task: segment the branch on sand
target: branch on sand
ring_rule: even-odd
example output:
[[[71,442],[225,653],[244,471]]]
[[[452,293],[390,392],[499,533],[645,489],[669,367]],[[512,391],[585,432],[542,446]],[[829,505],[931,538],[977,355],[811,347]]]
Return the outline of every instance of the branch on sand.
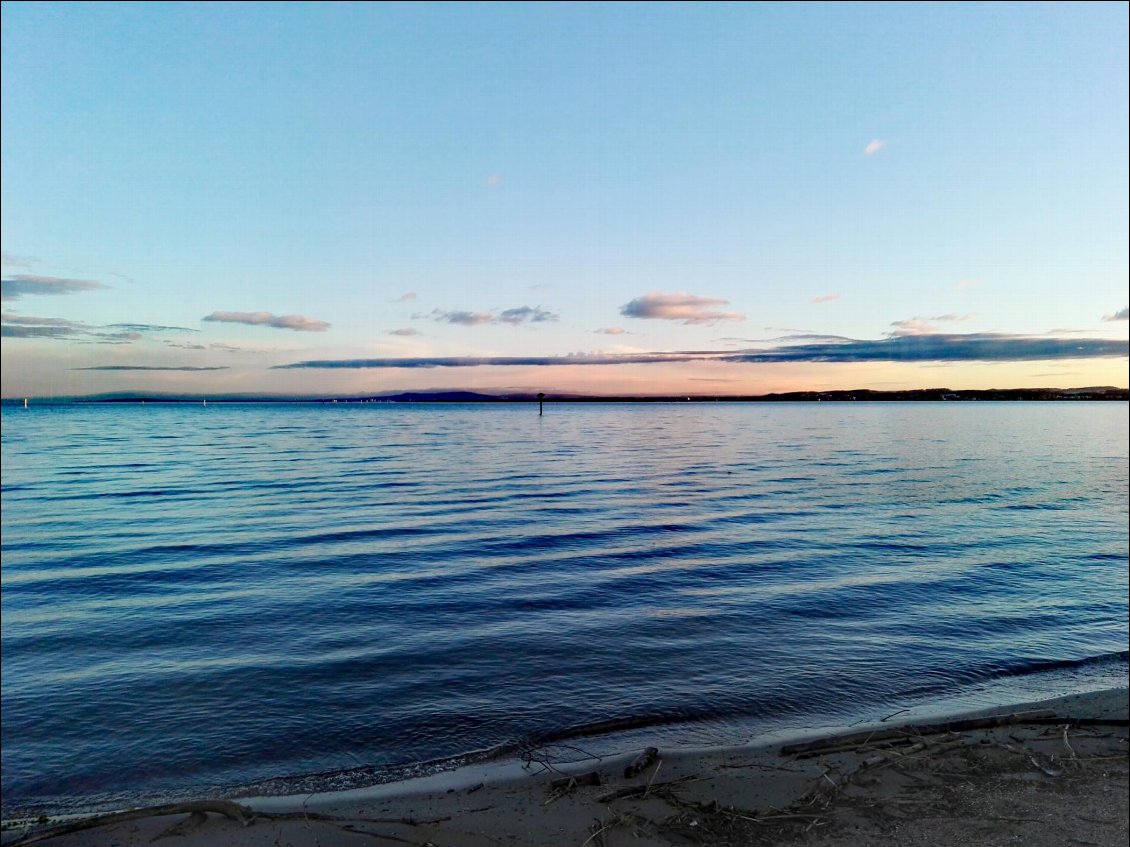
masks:
[[[1050,724],[1078,726],[1127,726],[1127,719],[1065,719],[1050,710],[1036,710],[979,718],[973,718],[934,724],[911,725],[857,733],[784,746],[780,751],[781,755],[802,758],[847,750],[863,745],[879,741],[913,736],[917,737],[1022,724]]]
[[[440,823],[451,819],[447,817],[431,819],[401,818],[345,818],[313,812],[270,812],[256,811],[247,806],[230,801],[220,800],[202,800],[161,805],[106,814],[75,821],[27,834],[13,842],[11,847],[19,847],[57,837],[100,827],[155,817],[183,814],[190,816],[167,829],[155,838],[183,834],[197,828],[206,821],[208,814],[218,814],[246,828],[257,820],[315,820],[352,831],[350,827],[357,822],[412,826]],[[380,835],[380,837],[398,840],[394,836]]]

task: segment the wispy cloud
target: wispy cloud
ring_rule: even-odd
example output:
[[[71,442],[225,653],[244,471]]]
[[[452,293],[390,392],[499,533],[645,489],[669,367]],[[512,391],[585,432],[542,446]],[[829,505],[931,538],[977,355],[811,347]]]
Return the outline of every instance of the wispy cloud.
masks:
[[[840,299],[840,294],[834,292],[814,297],[810,302],[812,304],[819,304],[834,301]]]
[[[735,351],[686,351],[618,354],[579,354],[563,356],[377,358],[373,359],[316,360],[273,366],[279,369],[334,369],[470,367],[647,364],[700,361],[729,363],[846,362],[998,362],[1098,358],[1118,358],[1130,355],[1130,342],[1124,339],[1054,338],[997,333],[961,334],[895,335],[875,340],[823,341]]]
[[[503,183],[503,177],[498,174],[491,174],[486,179],[486,184],[488,188],[497,188]]]
[[[427,314],[412,314],[413,319],[429,319],[440,322],[459,325],[474,326],[492,323],[495,317],[490,313],[482,312],[476,313],[463,310],[442,310],[438,308]]]
[[[938,332],[937,323],[948,323],[969,321],[976,317],[975,313],[949,313],[941,315],[926,317],[917,317],[892,322],[891,326],[895,328],[891,335],[913,335],[934,334]]]
[[[407,337],[420,335],[419,331],[413,328],[399,328],[389,332],[389,335],[399,336],[403,336]]]
[[[180,327],[132,323],[118,323],[98,326],[60,318],[18,315],[11,313],[3,313],[0,318],[4,325],[3,336],[11,338],[44,338],[71,339],[84,344],[130,343],[142,339],[145,332],[172,331],[197,332],[191,329]]]
[[[739,313],[718,311],[711,307],[729,305],[729,301],[723,299],[707,297],[681,292],[670,293],[652,292],[632,300],[620,308],[620,314],[627,317],[650,319],[677,320],[689,325],[712,324],[722,321],[740,321],[745,319],[745,315]]]
[[[34,326],[12,325],[6,324],[0,327],[0,337],[11,338],[63,338],[76,335],[79,331],[69,326],[56,326],[50,325]]]
[[[206,350],[209,348],[206,345],[200,344],[174,342],[168,340],[163,340],[164,344],[169,347],[178,349],[197,350]]]
[[[865,147],[863,151],[866,156],[873,156],[882,150],[887,146],[887,142],[885,140],[877,139],[872,139]]]
[[[600,334],[615,336],[630,334],[628,331],[618,326],[600,328],[594,331],[595,333]]]
[[[83,371],[174,371],[189,372],[214,371],[228,369],[227,367],[219,366],[198,367],[194,366],[154,366],[132,365],[100,365],[75,368],[70,370]]]
[[[83,342],[86,343],[126,343],[139,340],[144,337],[142,333],[131,331],[121,331],[123,332],[103,333],[91,333],[90,335],[94,338],[103,340],[96,342]]]
[[[41,326],[68,327],[74,329],[87,329],[86,325],[82,323],[60,318],[41,317],[16,315],[11,313],[3,313],[0,317],[3,323],[27,326]]]
[[[525,323],[536,323],[558,321],[558,315],[537,307],[523,306],[504,310],[498,313],[490,312],[473,312],[462,310],[452,310],[434,309],[431,313],[413,315],[413,319],[428,319],[439,322],[458,325],[473,326],[488,324],[506,324],[515,325]]]
[[[15,300],[26,295],[61,295],[110,288],[105,284],[91,280],[73,279],[23,274],[17,274],[0,281],[0,300],[7,301]]]
[[[106,325],[107,328],[112,328],[140,332],[201,332],[198,329],[176,326],[155,325],[136,323],[115,323]]]
[[[320,320],[300,315],[287,315],[277,316],[267,311],[252,312],[215,311],[201,319],[207,322],[219,322],[269,326],[274,328],[308,332],[320,332],[325,331],[331,327],[330,323]]]
[[[1130,320],[1130,307],[1125,307],[1120,310],[1103,317],[1103,321],[1109,322],[1124,321]]]
[[[0,266],[7,267],[14,267],[29,268],[38,261],[33,257],[24,256],[12,254],[7,251],[0,251]]]
[[[694,361],[705,357],[696,354],[674,353],[645,353],[641,354],[572,354],[561,356],[475,357],[438,357],[324,360],[306,361],[273,367],[277,369],[295,369],[310,368],[333,369],[403,368],[510,366],[595,365],[604,365]]]
[[[558,321],[558,315],[537,307],[523,306],[504,310],[498,316],[498,321],[506,324],[537,323]]]
[[[964,290],[976,286],[980,284],[979,280],[967,278],[958,281],[954,286],[959,290]]]
[[[415,301],[417,298],[417,294],[414,292],[407,292],[392,301],[395,302],[406,302]]]

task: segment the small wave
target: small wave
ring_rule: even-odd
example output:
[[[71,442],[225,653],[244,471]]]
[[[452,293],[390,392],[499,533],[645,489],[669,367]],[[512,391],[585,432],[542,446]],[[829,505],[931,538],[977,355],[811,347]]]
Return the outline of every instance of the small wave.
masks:
[[[1086,667],[1107,664],[1126,663],[1130,662],[1130,650],[1124,650],[1098,654],[1077,659],[1020,661],[1014,665],[1007,666],[993,676],[1008,677],[1039,673],[1050,671]]]

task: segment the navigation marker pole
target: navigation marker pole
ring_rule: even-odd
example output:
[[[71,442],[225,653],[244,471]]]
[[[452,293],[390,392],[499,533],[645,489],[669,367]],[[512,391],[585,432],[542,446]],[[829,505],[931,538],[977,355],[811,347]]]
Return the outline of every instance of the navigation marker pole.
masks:
[[[539,392],[537,396],[539,403],[539,416],[543,416],[543,402],[545,394]]]

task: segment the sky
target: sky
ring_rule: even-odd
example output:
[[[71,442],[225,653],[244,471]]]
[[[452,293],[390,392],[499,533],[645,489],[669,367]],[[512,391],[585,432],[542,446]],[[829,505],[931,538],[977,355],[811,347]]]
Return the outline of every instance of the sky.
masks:
[[[791,390],[1128,386],[1128,7],[1125,3],[894,4],[520,3],[399,4],[3,2],[0,35],[0,240],[3,250],[2,395],[42,397],[124,392],[319,396],[444,389],[612,394],[756,394]]]

